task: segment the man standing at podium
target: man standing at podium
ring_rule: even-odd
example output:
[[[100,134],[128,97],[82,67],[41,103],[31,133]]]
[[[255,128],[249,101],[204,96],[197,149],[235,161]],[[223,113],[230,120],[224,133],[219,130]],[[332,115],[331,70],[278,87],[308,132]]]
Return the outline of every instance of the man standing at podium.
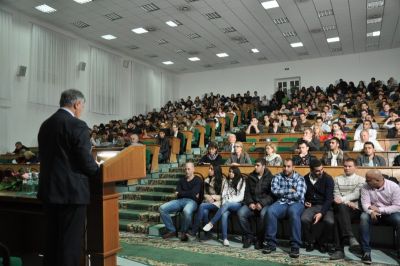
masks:
[[[91,146],[88,125],[80,119],[85,103],[84,95],[78,90],[71,89],[62,92],[60,102],[60,109],[42,124],[39,131],[38,139],[41,163],[38,197],[43,203],[46,220],[46,241],[44,261],[44,266],[79,266],[86,215],[86,208],[90,201],[89,178],[98,176],[99,168],[91,154]]]

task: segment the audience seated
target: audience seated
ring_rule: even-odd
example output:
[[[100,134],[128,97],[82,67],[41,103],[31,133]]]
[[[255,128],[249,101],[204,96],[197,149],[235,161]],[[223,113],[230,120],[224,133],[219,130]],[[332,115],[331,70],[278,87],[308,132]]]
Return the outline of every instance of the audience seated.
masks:
[[[227,144],[223,147],[223,151],[228,152],[232,152],[232,154],[235,150],[234,148],[236,141],[236,135],[231,133],[230,134],[229,133],[227,137],[228,143],[229,144]]]
[[[267,167],[268,166],[282,166],[283,161],[280,155],[276,153],[277,151],[276,145],[274,143],[270,142],[268,142],[265,147],[265,153],[266,151],[265,158]]]
[[[363,150],[361,153],[357,158],[357,165],[362,166],[373,167],[386,166],[386,164],[385,159],[381,156],[375,154],[375,150],[374,145],[372,142],[366,142],[365,141]]]
[[[384,150],[377,140],[376,139],[371,141],[369,139],[369,131],[367,130],[362,130],[360,133],[360,139],[355,141],[354,144],[353,151],[357,151],[358,152],[363,150],[364,148],[364,144],[368,142],[372,143],[374,146],[375,150],[379,152],[384,151]]]
[[[303,137],[298,139],[293,148],[294,149],[296,149],[299,144],[303,142],[306,142],[308,146],[310,151],[317,151],[319,150],[320,142],[319,138],[313,135],[313,130],[310,128],[305,128],[304,131]]]
[[[302,244],[301,237],[301,218],[304,208],[304,198],[306,191],[306,185],[303,177],[294,170],[294,165],[292,159],[285,159],[282,172],[274,176],[271,186],[271,191],[277,200],[277,201],[268,208],[266,216],[267,218],[264,248],[262,253],[267,254],[276,251],[277,242],[276,237],[278,227],[277,223],[278,219],[289,218],[290,226],[290,238],[291,250],[289,256],[293,258],[299,257],[299,250]]]
[[[250,157],[248,153],[243,151],[243,143],[241,142],[236,142],[234,146],[235,151],[230,156],[227,160],[225,164],[230,165],[235,165],[252,164]]]
[[[268,207],[275,201],[271,192],[271,184],[273,176],[266,166],[267,166],[265,159],[256,159],[255,170],[250,174],[246,180],[246,187],[245,191],[244,204],[238,212],[239,221],[243,234],[243,248],[249,248],[253,242],[255,249],[261,249],[264,241],[265,215]],[[250,218],[256,217],[256,228],[252,228]]]
[[[400,138],[400,118],[396,118],[398,119],[394,120],[394,127],[388,129],[388,134],[387,132],[386,138]]]
[[[175,213],[179,211],[183,213],[183,220],[181,224],[180,233],[180,237],[179,235],[181,241],[188,241],[188,231],[190,226],[192,222],[192,217],[194,212],[196,211],[202,190],[202,179],[199,177],[194,175],[194,165],[191,161],[185,164],[185,176],[180,179],[177,185],[176,192],[177,199],[168,202],[161,205],[159,209],[160,215],[162,221],[165,225],[167,232],[163,236],[164,239],[170,238],[176,236],[176,229],[169,214]]]
[[[361,190],[361,202],[363,213],[361,214],[359,230],[360,229],[361,246],[363,251],[362,262],[368,264],[372,264],[371,256],[370,237],[371,225],[376,224],[383,224],[392,225],[396,231],[400,230],[400,189],[399,185],[389,180],[385,179],[379,170],[369,170],[366,175],[366,184],[364,184]]]
[[[292,159],[294,165],[304,166],[308,166],[309,165],[311,160],[316,159],[316,157],[310,154],[309,149],[309,143],[303,140],[298,145],[299,154],[294,156]]]
[[[207,153],[200,159],[199,164],[199,165],[206,164],[220,165],[223,164],[222,158],[220,154],[218,154],[218,145],[214,142],[210,142],[208,145],[207,149]]]
[[[368,130],[369,136],[369,141],[376,140],[377,138],[377,132],[376,130],[372,128],[372,123],[370,120],[367,120],[363,121],[361,128],[357,128],[354,134],[354,140],[359,140],[360,138],[360,134],[362,130]]]
[[[259,125],[259,122],[257,118],[255,117],[254,116],[251,120],[251,121],[246,130],[246,134],[256,134],[263,133],[264,128],[263,127],[262,125]]]
[[[324,153],[323,158],[322,156],[322,161],[324,165],[333,166],[339,166],[343,165],[343,161],[345,160],[346,156],[342,149],[340,149],[340,141],[338,138],[334,137],[332,139],[328,140],[329,142],[330,149]]]
[[[317,245],[319,249],[324,254],[328,248],[328,243],[332,243],[333,239],[334,218],[332,209],[331,208],[333,200],[334,180],[330,175],[324,172],[322,164],[319,160],[312,160],[310,163],[310,171],[304,178],[306,185],[305,204],[304,202],[305,209],[301,217],[302,228],[304,233],[304,238],[306,245],[306,251],[310,252],[314,250],[315,245]]]
[[[165,130],[160,130],[158,135],[157,138],[157,143],[160,147],[158,162],[160,163],[164,163],[168,162],[170,154],[170,149],[169,140],[166,136]],[[135,135],[137,136],[136,134],[132,134],[131,137]]]
[[[246,185],[244,178],[243,178],[239,169],[237,166],[230,166],[229,173],[227,178],[223,180],[222,187],[221,198],[222,196],[222,205],[214,216],[209,223],[206,224],[202,229],[207,232],[211,230],[216,223],[221,219],[222,221],[222,226],[221,228],[223,243],[224,246],[230,246],[227,233],[228,229],[228,218],[231,212],[237,212],[241,207],[244,196]]]

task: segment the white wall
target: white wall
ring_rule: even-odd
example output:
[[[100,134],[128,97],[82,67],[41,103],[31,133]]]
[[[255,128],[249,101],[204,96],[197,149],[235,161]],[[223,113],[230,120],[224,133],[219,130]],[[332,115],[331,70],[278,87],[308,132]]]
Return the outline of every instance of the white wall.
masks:
[[[90,42],[70,33],[43,22],[37,20],[10,9],[4,9],[13,15],[13,37],[14,49],[12,58],[12,62],[0,62],[1,64],[6,63],[12,64],[13,74],[13,90],[11,102],[6,109],[0,105],[0,121],[1,127],[7,127],[6,132],[2,133],[3,138],[0,141],[0,153],[14,149],[14,142],[21,141],[28,146],[37,146],[37,135],[39,127],[44,120],[57,110],[57,107],[53,107],[35,104],[28,102],[29,78],[30,41],[31,29],[31,23],[41,25],[79,40],[79,60],[87,63],[88,66],[90,51],[90,45],[97,47],[118,55],[127,60],[137,60],[133,58],[96,43]],[[113,119],[127,119],[131,117],[135,114],[135,107],[131,104],[133,96],[132,93],[133,88],[130,68],[123,68],[122,79],[122,90],[120,93],[120,113],[117,115],[105,115],[88,112],[88,104],[82,118],[90,126],[101,123],[107,122]],[[83,92],[87,99],[89,98],[89,71],[79,71],[78,84],[77,88]],[[28,66],[27,72],[25,77],[16,77],[17,69],[20,65]],[[162,94],[170,94],[174,95],[174,92],[165,92]],[[161,97],[161,93],[154,97]],[[174,76],[170,72],[166,74]],[[137,102],[141,99],[133,99]],[[173,76],[172,80],[177,80]]]
[[[357,85],[359,80],[369,81],[372,76],[386,81],[393,76],[396,80],[400,80],[400,48],[395,49],[355,54],[288,62],[268,64],[202,72],[183,74],[178,76],[178,98],[189,96],[199,96],[210,92],[228,95],[232,93],[243,93],[249,89],[252,94],[253,90],[257,90],[259,95],[271,95],[274,91],[274,79],[301,76],[301,85],[306,87],[320,85],[323,89],[340,78],[342,78],[347,81],[352,81]],[[288,71],[283,70],[288,67]]]

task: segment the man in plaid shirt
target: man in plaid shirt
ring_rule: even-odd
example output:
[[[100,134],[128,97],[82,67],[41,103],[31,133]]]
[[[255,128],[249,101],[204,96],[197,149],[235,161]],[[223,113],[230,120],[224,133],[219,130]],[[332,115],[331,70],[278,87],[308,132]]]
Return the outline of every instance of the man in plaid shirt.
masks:
[[[265,240],[266,240],[265,247],[263,251],[264,254],[268,254],[276,250],[276,243],[277,223],[278,219],[289,218],[291,230],[291,237],[290,241],[291,245],[291,249],[289,256],[293,258],[299,258],[299,249],[301,245],[301,218],[304,208],[304,199],[306,191],[306,184],[304,178],[299,173],[295,172],[292,159],[285,159],[283,167],[283,171],[275,176],[272,181],[271,187],[271,191],[277,199],[277,201],[269,207],[267,212]]]

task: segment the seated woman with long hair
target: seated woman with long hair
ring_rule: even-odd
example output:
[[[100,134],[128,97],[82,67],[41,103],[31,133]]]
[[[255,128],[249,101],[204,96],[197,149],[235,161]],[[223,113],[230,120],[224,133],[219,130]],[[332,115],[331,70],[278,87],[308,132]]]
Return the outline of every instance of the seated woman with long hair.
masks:
[[[265,154],[266,165],[269,166],[282,166],[283,162],[281,157],[280,155],[276,153],[277,149],[276,145],[272,143],[267,143],[265,147],[266,155]]]
[[[207,224],[209,221],[208,217],[210,211],[216,211],[220,208],[221,204],[221,195],[222,181],[223,179],[221,167],[218,165],[211,164],[209,167],[208,176],[204,181],[204,198],[203,203],[201,203],[198,209],[192,229],[192,234],[194,237],[197,233],[201,222],[202,223]]]
[[[211,230],[216,223],[222,218],[222,226],[221,230],[222,232],[223,246],[229,246],[229,243],[227,235],[228,225],[228,219],[231,212],[237,212],[241,208],[245,190],[246,184],[244,179],[241,174],[240,169],[236,166],[231,166],[229,169],[228,177],[222,181],[222,205],[214,216],[209,223],[206,224],[202,229],[207,232]]]
[[[207,153],[200,159],[199,164],[199,165],[203,165],[212,164],[219,165],[223,164],[222,158],[220,154],[218,154],[218,145],[214,142],[210,142],[207,149]]]
[[[292,133],[301,132],[301,128],[298,122],[297,118],[292,118],[291,120],[290,127],[288,129],[288,133]]]

